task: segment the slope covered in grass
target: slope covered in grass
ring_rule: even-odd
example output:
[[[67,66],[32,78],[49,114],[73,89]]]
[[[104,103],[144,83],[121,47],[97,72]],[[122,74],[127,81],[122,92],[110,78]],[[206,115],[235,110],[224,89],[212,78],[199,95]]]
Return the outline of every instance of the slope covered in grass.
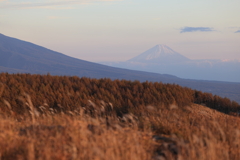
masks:
[[[137,81],[134,82],[122,80],[111,81],[110,79],[95,79],[72,77],[46,76],[23,74],[1,74],[0,97],[0,159],[107,159],[145,159],[157,160],[162,159],[179,160],[177,159],[196,160],[208,159],[217,160],[238,160],[240,157],[240,121],[238,117],[226,114],[226,112],[236,116],[240,105],[227,99],[174,85],[148,82],[141,83]],[[201,103],[206,106],[196,104]]]
[[[178,85],[148,82],[141,83],[138,81],[116,80],[104,79],[95,79],[74,77],[42,75],[18,74],[10,74],[2,73],[0,76],[0,85],[2,91],[1,98],[9,102],[14,112],[21,112],[23,108],[27,107],[22,99],[24,94],[29,94],[36,109],[40,111],[40,106],[48,105],[47,108],[52,108],[57,112],[68,110],[73,111],[86,106],[93,102],[99,105],[103,102],[113,106],[114,106],[114,110],[119,115],[123,113],[127,113],[133,109],[149,105],[156,105],[158,106],[163,105],[168,106],[172,104],[176,104],[180,107],[192,104],[193,103],[204,104],[209,107],[225,113],[236,112],[240,110],[239,104],[226,98],[222,98],[218,96],[215,96],[209,93],[204,93],[188,88],[184,88]],[[1,105],[5,101],[0,101]],[[19,106],[22,106],[21,110]]]

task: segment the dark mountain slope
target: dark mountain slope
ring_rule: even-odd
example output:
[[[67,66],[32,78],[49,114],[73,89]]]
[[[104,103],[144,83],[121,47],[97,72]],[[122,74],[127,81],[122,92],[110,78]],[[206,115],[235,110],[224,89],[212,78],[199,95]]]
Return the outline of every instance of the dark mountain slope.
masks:
[[[49,73],[53,75],[74,75],[82,77],[83,76],[94,78],[102,78],[106,77],[114,79],[124,79],[145,81],[147,79],[155,81],[162,81],[166,82],[176,77],[151,73],[137,71],[133,71],[125,69],[121,69],[107,66],[82,60],[70,57],[65,55],[45,48],[34,44],[5,36],[0,33],[0,67],[1,65],[0,71],[13,73],[19,72],[41,74],[45,74]]]

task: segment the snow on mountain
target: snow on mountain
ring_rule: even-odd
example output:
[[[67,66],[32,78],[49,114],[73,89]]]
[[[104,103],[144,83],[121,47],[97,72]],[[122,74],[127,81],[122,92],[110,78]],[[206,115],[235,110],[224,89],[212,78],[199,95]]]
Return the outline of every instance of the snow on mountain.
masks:
[[[185,62],[190,60],[186,57],[176,52],[172,49],[169,47],[165,45],[159,44],[137,56],[129,60],[128,61],[128,62],[139,63],[180,63]]]

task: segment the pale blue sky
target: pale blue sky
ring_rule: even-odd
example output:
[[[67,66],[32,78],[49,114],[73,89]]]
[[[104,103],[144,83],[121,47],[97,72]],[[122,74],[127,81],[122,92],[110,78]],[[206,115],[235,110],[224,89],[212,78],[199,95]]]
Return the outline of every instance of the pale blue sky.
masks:
[[[0,0],[0,33],[9,36],[32,42],[56,51],[78,58],[91,61],[122,61],[127,60],[158,44],[165,44],[176,51],[192,59],[240,59],[240,0],[195,0],[129,0]]]

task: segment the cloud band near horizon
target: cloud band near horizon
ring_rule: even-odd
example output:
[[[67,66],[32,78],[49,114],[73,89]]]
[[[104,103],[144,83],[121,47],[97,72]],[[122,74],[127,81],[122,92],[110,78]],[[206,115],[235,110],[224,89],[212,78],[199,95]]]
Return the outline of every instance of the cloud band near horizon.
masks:
[[[196,31],[203,32],[210,32],[214,31],[213,28],[207,27],[184,27],[183,29],[182,27],[180,33],[191,32],[198,32]]]

